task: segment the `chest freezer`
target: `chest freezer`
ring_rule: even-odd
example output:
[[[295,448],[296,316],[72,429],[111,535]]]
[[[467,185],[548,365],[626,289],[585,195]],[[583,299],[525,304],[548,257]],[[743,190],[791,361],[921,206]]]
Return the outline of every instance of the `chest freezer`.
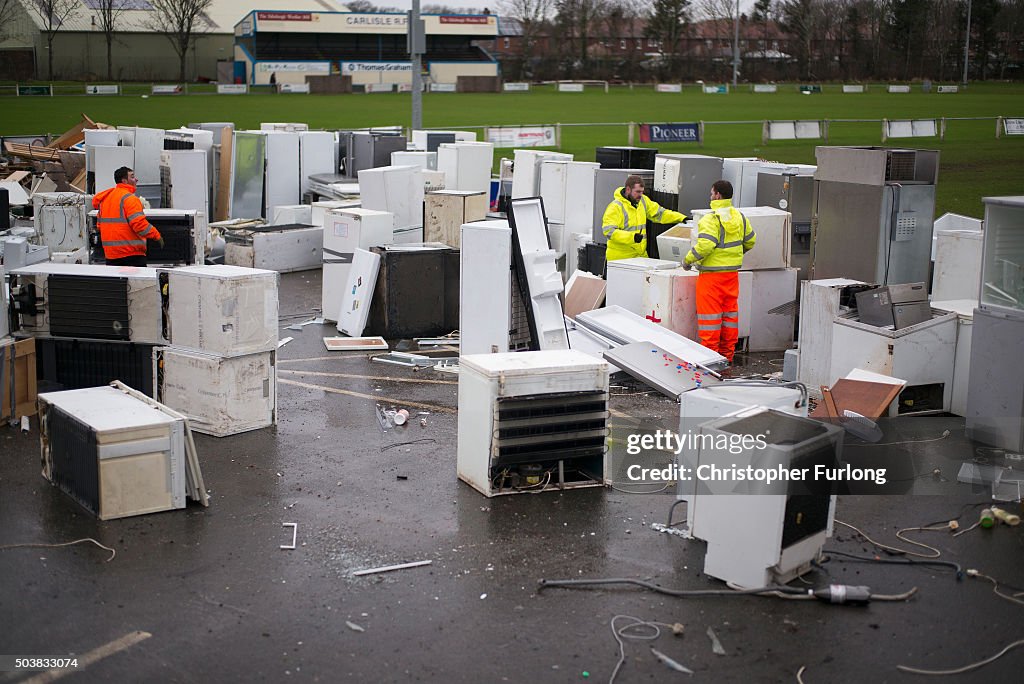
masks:
[[[907,380],[907,385],[897,399],[898,415],[932,413],[949,411],[952,395],[956,346],[957,314],[933,310],[933,317],[927,321],[896,330],[868,325],[859,320],[856,311],[841,315],[833,321],[832,349],[829,380],[825,384],[830,385],[856,368]]]
[[[281,273],[317,269],[321,267],[323,258],[323,227],[293,224],[260,226],[241,230],[229,230],[224,232],[225,246],[225,263],[229,265],[276,271]]]
[[[640,311],[645,318],[691,340],[699,340],[696,315],[696,288],[698,273],[692,270],[688,271],[682,268],[647,270],[643,277],[642,304]],[[753,290],[752,286],[753,272],[739,272],[739,337],[748,337],[752,335],[752,305]]]
[[[968,390],[970,381],[971,351],[972,344],[974,311],[977,307],[977,300],[951,300],[947,301],[933,301],[932,305],[936,310],[957,313],[957,325],[955,338],[956,342],[953,373],[953,385],[950,406],[950,412],[959,416],[967,416]]]
[[[643,299],[644,286],[645,282],[644,277],[648,271],[673,269],[678,267],[678,262],[666,260],[638,257],[607,262],[607,281],[606,304],[610,306],[619,306],[633,313],[646,315]]]
[[[196,210],[170,209],[159,208],[145,210],[146,220],[157,229],[164,241],[164,247],[154,240],[147,240],[146,249],[147,264],[152,267],[186,265],[200,265],[204,263],[209,235],[209,229],[206,215]],[[103,264],[106,260],[102,244],[102,239],[96,223],[98,211],[90,211],[90,263]]]
[[[770,207],[757,206],[737,209],[749,222],[756,235],[756,242],[754,248],[743,255],[743,270],[776,269],[789,268],[790,258],[792,227],[792,215],[787,211]],[[712,212],[709,208],[693,211],[693,221],[695,225],[706,215]]]
[[[935,253],[931,295],[933,299],[942,301],[962,299],[978,299],[981,273],[983,233],[978,230],[937,230],[935,240]]]
[[[238,356],[277,349],[278,338],[278,274],[273,271],[225,265],[183,267],[159,272],[161,285],[166,285],[162,303],[166,339],[174,346],[228,356]]]
[[[27,335],[126,341],[153,344],[166,343],[160,320],[160,291],[157,270],[149,268],[54,263],[45,262],[10,272],[11,302],[17,329]]]
[[[817,388],[822,385],[831,386],[834,379],[831,369],[833,338],[833,320],[842,313],[856,309],[856,293],[874,287],[870,284],[846,278],[834,278],[800,282],[800,309],[798,338],[799,348],[797,379],[809,387]]]
[[[459,478],[486,496],[603,485],[605,477],[609,365],[577,350],[549,351],[466,355],[460,359],[457,463]]]
[[[112,387],[98,387],[39,395],[43,476],[97,517],[105,520],[168,510],[184,508],[186,496],[184,422]]]
[[[754,352],[788,350],[793,346],[797,308],[797,290],[799,271],[795,268],[771,270],[756,270],[750,272],[750,320],[747,350]],[[743,283],[741,279],[741,296],[743,291]],[[741,328],[743,323],[741,307]]]
[[[188,417],[192,430],[219,437],[236,434],[277,424],[276,363],[276,350],[230,357],[173,347],[157,347],[152,352],[154,373],[152,381],[157,400]]]
[[[88,212],[91,207],[91,196],[77,193],[34,193],[32,197],[34,217],[34,223],[39,244],[47,246],[51,253],[75,251],[87,245],[88,237]]]

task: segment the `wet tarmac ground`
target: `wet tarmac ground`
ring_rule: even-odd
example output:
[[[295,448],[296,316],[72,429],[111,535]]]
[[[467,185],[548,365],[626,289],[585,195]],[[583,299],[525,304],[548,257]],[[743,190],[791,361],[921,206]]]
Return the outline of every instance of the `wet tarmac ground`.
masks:
[[[620,653],[609,623],[617,614],[685,627],[680,637],[664,626],[655,640],[624,639],[625,659],[616,682],[687,680],[652,654],[651,646],[694,672],[694,682],[795,682],[801,667],[803,682],[928,681],[896,669],[897,664],[929,669],[956,668],[985,658],[1024,636],[1024,605],[999,598],[988,580],[958,577],[950,567],[846,562],[835,555],[805,578],[808,585],[863,584],[884,595],[919,589],[910,600],[857,607],[752,596],[676,598],[633,587],[538,590],[538,579],[634,577],[678,589],[724,589],[723,583],[702,574],[704,544],[652,531],[675,499],[669,493],[641,495],[604,487],[487,498],[456,479],[457,375],[371,363],[367,354],[327,353],[320,338],[337,332],[316,324],[280,334],[295,338],[279,351],[279,426],[222,439],[195,435],[211,506],[100,522],[40,476],[37,424],[28,434],[0,427],[0,545],[63,542],[90,537],[116,551],[116,556],[92,545],[0,549],[0,655],[77,655],[81,662],[69,681],[567,682],[610,678]],[[840,496],[836,515],[885,544],[922,551],[894,537],[896,530],[957,518],[969,527],[988,493],[954,481],[960,462],[982,457],[964,437],[961,417],[910,420],[918,439],[932,439],[948,428],[949,438],[903,446],[902,456],[913,464],[915,496]],[[946,531],[911,535],[941,550],[941,558],[996,578],[1005,595],[1024,591],[1024,528],[1003,525],[954,537]],[[617,418],[670,418],[679,408],[661,395],[615,376],[611,405]],[[320,302],[319,271],[282,276],[281,326],[309,319]],[[1019,682],[1024,665],[1024,647],[972,672],[945,681]],[[381,430],[376,404],[428,412],[425,422]],[[894,560],[841,525],[825,547]],[[430,565],[370,576],[353,577],[356,570],[426,560]],[[750,373],[779,370],[777,359],[761,356],[745,360]],[[0,682],[28,681],[40,673],[5,672]],[[296,523],[297,549],[282,551],[292,534],[282,523]],[[726,653],[713,654],[709,627]]]

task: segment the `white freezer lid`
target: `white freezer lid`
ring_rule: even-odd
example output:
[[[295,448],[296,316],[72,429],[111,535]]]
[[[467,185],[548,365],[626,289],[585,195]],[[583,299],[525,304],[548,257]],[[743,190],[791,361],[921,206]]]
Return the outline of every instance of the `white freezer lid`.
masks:
[[[450,250],[455,249],[450,246],[443,243],[435,242],[418,242],[414,243],[392,244],[379,246],[378,248],[386,252],[402,252],[425,251]]]
[[[141,279],[157,279],[157,269],[145,267],[115,266],[50,262],[42,262],[33,265],[22,267],[9,272],[13,275],[35,275],[39,274],[54,275],[69,275],[93,277],[125,277]]]
[[[490,220],[484,220],[463,224],[463,227],[468,227],[472,229],[484,228],[487,229],[493,229],[505,231],[510,231],[511,229],[508,221],[504,219],[494,219]]]
[[[461,190],[438,190],[428,191],[426,195],[443,195],[467,197],[474,196],[483,195],[487,194],[483,191]]]
[[[330,209],[327,213],[334,215],[368,217],[387,215],[392,215],[391,212],[367,209],[360,207],[345,207],[347,208]]]
[[[611,261],[607,264],[609,268],[618,268],[642,271],[652,270],[677,268],[679,265],[679,261],[673,261],[641,257],[631,258]]]
[[[939,310],[956,313],[962,319],[973,320],[973,314],[979,303],[977,299],[962,299],[958,300],[953,300],[935,301],[931,302],[931,307]]]
[[[963,239],[982,241],[984,233],[980,230],[958,229],[941,229],[935,231],[935,236],[956,237]]]
[[[269,270],[227,265],[199,265],[180,267],[173,269],[173,274],[197,277],[215,277],[221,279],[229,279],[255,277],[278,277],[278,272]]]
[[[904,386],[907,385],[907,381],[900,378],[893,377],[858,368],[853,368],[844,378],[857,381],[871,382]]]
[[[790,212],[775,207],[765,206],[737,207],[732,207],[747,218],[754,217],[780,216],[782,217],[789,216]],[[710,208],[705,209],[693,209],[693,216],[695,219],[712,212]]]
[[[144,211],[147,218],[193,218],[202,213],[201,211],[194,210],[167,208],[149,208]],[[191,151],[189,150],[179,150],[182,151]]]
[[[460,365],[462,369],[470,369],[489,378],[506,377],[527,377],[541,373],[563,373],[567,371],[596,371],[607,372],[609,366],[607,362],[596,359],[580,351],[568,350],[545,350],[528,352],[511,352],[491,354],[473,354],[460,357]]]
[[[789,402],[795,403],[802,396],[799,389],[788,387],[779,387],[729,386],[728,381],[713,385],[690,391],[704,393],[713,398],[733,402],[743,405],[776,407]]]
[[[809,284],[824,287],[839,288],[848,286],[861,285],[865,285],[869,284],[862,281],[843,278],[833,278],[829,279],[824,279],[805,281]]]
[[[986,205],[999,205],[1024,208],[1024,196],[1000,196],[998,197],[983,197],[982,200]]]
[[[112,432],[172,424],[179,421],[144,402],[112,387],[99,387],[40,394],[39,398],[69,414],[98,432]]]

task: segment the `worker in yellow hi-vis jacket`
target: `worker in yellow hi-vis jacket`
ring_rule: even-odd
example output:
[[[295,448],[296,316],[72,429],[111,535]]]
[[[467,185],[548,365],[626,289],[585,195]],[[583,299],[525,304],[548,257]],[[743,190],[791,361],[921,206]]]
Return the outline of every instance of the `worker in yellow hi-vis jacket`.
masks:
[[[644,189],[643,181],[639,175],[629,175],[626,180],[624,187],[616,189],[611,202],[603,213],[602,230],[607,239],[606,261],[610,261],[636,257],[647,257],[647,245],[646,226],[649,219],[656,222],[673,224],[685,221],[685,215],[679,212],[663,208],[658,203],[643,195]]]
[[[698,238],[684,260],[684,267],[690,269],[695,263],[700,272],[696,287],[696,301],[698,332],[702,345],[723,355],[731,364],[738,339],[739,314],[738,309],[739,283],[738,272],[742,266],[743,255],[755,246],[756,235],[748,219],[732,205],[733,188],[730,182],[721,179],[713,184],[710,195],[710,213],[701,218],[698,225]]]

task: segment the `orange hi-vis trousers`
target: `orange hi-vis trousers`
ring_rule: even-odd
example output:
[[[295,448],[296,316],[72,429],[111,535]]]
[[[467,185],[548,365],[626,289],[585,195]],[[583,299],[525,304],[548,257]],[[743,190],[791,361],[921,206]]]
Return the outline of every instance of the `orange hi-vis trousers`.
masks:
[[[696,297],[697,322],[700,344],[721,354],[731,363],[738,339],[739,325],[738,301],[739,293],[739,280],[737,271],[701,272],[697,279]]]

